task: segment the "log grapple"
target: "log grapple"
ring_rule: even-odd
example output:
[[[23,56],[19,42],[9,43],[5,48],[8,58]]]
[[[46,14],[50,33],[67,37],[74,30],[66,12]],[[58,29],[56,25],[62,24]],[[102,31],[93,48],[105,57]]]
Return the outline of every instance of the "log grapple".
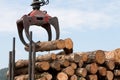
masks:
[[[25,32],[25,34],[28,40],[30,41],[30,34],[29,30],[32,25],[35,25],[43,28],[47,31],[48,35],[48,41],[51,41],[52,40],[52,36],[51,25],[55,28],[56,34],[56,39],[59,39],[60,32],[59,28],[59,24],[58,19],[57,17],[52,17],[46,13],[48,12],[46,11],[42,11],[41,12],[40,7],[48,4],[49,2],[49,0],[45,0],[47,1],[43,0],[39,1],[40,0],[33,0],[33,3],[30,5],[33,7],[33,11],[32,11],[28,14],[27,15],[23,15],[21,19],[20,17],[19,21],[18,19],[16,23],[17,23],[17,26],[19,37],[22,43],[26,46],[28,46],[28,44],[25,40],[23,36],[23,29]]]

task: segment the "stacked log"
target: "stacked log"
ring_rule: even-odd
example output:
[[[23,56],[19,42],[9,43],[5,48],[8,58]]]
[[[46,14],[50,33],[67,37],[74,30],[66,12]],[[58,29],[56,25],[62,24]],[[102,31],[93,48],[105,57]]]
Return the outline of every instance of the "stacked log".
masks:
[[[35,76],[36,80],[120,80],[120,58],[118,57],[119,55],[120,49],[115,49],[117,50],[110,51],[106,51],[100,50],[88,52],[81,52],[69,54],[67,55],[63,54],[59,54],[51,53],[43,55],[40,55],[36,57],[35,68]],[[18,60],[15,65],[15,80],[28,80],[28,65],[29,61],[27,60]],[[111,54],[113,55],[114,53],[114,56],[111,56]],[[118,53],[118,56],[117,55]],[[9,77],[9,74],[8,75]]]

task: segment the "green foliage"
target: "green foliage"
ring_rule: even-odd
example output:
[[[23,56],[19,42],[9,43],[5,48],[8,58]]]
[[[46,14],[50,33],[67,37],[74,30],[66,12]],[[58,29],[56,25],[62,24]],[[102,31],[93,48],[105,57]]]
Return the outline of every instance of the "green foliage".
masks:
[[[0,72],[0,80],[7,80],[7,76],[6,75],[8,68],[3,68],[5,69],[1,69]]]

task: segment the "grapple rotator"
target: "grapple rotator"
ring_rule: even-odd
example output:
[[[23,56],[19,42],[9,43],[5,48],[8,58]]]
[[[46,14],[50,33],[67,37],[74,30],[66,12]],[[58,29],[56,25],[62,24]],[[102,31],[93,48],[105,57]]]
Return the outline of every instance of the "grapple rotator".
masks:
[[[52,36],[51,25],[55,28],[56,34],[56,39],[59,39],[60,32],[59,27],[59,25],[57,17],[52,17],[49,15],[48,15],[46,11],[42,11],[41,12],[40,7],[48,4],[49,2],[49,0],[45,0],[47,1],[43,0],[39,1],[40,0],[33,0],[33,3],[30,5],[33,7],[33,11],[32,11],[28,14],[27,15],[23,15],[22,18],[21,17],[18,21],[17,19],[17,25],[19,37],[22,43],[26,46],[28,46],[28,44],[25,40],[23,36],[23,29],[25,32],[26,36],[29,41],[30,41],[30,36],[29,32],[30,34],[29,30],[30,26],[35,25],[43,28],[47,31],[48,35],[48,41],[51,41],[52,40]]]

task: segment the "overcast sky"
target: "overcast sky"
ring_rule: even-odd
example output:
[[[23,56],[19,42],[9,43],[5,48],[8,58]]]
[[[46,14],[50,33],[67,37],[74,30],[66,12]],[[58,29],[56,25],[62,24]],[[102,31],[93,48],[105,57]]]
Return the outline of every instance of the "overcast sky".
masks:
[[[99,50],[97,49],[108,50],[112,50],[120,47],[120,21],[120,0],[67,0],[69,1],[61,0],[50,0],[50,1],[49,5],[42,7],[41,10],[46,10],[50,16],[56,16],[59,18],[60,32],[60,37],[61,39],[70,38],[73,40],[74,44],[74,52],[88,51]],[[0,19],[0,55],[1,53],[0,60],[0,69],[8,66],[8,62],[9,58],[8,57],[9,51],[13,50],[12,49],[12,38],[15,37],[16,37],[16,60],[21,59],[27,59],[28,53],[24,51],[24,47],[22,43],[20,42],[17,31],[16,22],[19,19],[25,14],[28,14],[32,9],[30,5],[32,1],[33,0],[0,0]],[[34,40],[38,40],[45,41],[47,40],[47,34],[45,30],[41,28],[31,28],[34,34]],[[54,31],[54,29],[52,29],[53,31],[53,36],[55,36]],[[43,54],[39,52],[38,54]]]

